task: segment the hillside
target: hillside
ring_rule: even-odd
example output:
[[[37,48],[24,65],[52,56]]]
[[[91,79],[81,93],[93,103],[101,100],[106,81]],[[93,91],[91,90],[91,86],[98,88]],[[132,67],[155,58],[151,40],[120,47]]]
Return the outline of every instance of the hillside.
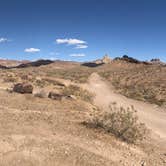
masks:
[[[118,166],[126,166],[130,165],[143,166],[164,166],[166,162],[165,147],[166,140],[165,133],[165,127],[166,110],[165,106],[166,86],[166,66],[157,64],[134,63],[126,61],[122,59],[108,61],[110,63],[103,63],[94,67],[82,65],[81,63],[71,62],[57,61],[42,65],[28,65],[32,63],[29,61],[27,66],[21,67],[16,66],[8,69],[0,69],[0,112],[1,116],[0,121],[0,138],[1,146],[0,151],[1,155],[0,160],[0,165],[7,166],[46,166],[44,165],[53,166],[93,166],[109,165]],[[128,143],[101,128],[88,127],[85,123],[92,119],[94,114],[103,114],[109,110],[109,104],[116,103],[124,108],[131,105],[137,110],[139,121],[145,123],[149,134],[144,136],[143,140],[133,144]],[[32,85],[33,89],[32,93],[18,93],[14,92],[13,88],[17,83],[21,83],[25,85]],[[122,94],[129,97],[124,97]],[[134,100],[137,99],[142,101]]]

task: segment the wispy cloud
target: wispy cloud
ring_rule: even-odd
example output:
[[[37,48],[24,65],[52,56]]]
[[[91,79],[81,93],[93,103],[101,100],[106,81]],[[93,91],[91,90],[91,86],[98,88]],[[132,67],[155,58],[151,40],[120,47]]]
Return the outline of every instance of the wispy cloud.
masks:
[[[87,42],[86,41],[72,38],[69,39],[65,38],[63,39],[56,39],[56,43],[59,44],[65,44],[70,45],[74,45],[76,49],[78,49],[87,48],[88,46],[87,47]]]
[[[49,55],[54,56],[55,55],[56,56],[61,54],[57,52],[50,52]]]
[[[81,53],[79,54],[71,54],[68,56],[75,57],[82,57],[87,56],[85,54]]]
[[[1,37],[3,38],[0,38],[0,43],[5,43],[11,41],[9,39],[5,38]]]
[[[40,52],[40,49],[36,48],[27,48],[23,51],[29,53],[35,53]]]
[[[58,39],[56,40],[57,44],[62,44],[75,45],[82,44],[86,44],[87,42],[82,40],[76,39],[71,39],[73,38],[67,39],[68,38],[64,39]]]
[[[86,45],[78,45],[74,48],[77,49],[84,49],[89,47]]]

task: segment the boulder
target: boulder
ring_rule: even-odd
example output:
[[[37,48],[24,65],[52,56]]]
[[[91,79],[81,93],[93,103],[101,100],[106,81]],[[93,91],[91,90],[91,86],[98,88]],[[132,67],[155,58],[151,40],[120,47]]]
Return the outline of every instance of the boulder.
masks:
[[[13,90],[14,92],[21,93],[32,93],[33,91],[33,86],[31,84],[27,83],[18,83],[14,85]]]
[[[50,93],[49,91],[48,98],[55,100],[62,100],[62,99],[64,96],[58,92],[55,92],[51,91]]]

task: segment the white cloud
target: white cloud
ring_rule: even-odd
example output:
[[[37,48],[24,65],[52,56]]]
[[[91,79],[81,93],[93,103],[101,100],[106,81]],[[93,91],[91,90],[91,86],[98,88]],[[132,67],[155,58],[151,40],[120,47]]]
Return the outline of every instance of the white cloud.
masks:
[[[64,39],[58,39],[56,40],[57,44],[62,44],[75,45],[82,44],[86,44],[87,42],[82,40],[76,39],[71,39],[73,38],[67,39],[68,38]]]
[[[40,52],[40,49],[36,48],[27,48],[23,51],[29,53],[35,53]]]
[[[3,43],[8,42],[11,41],[6,38],[0,38],[0,43]]]
[[[63,44],[72,45],[76,46],[75,49],[81,49],[89,47],[87,46],[87,42],[83,40],[76,39],[70,38],[71,39],[65,38],[63,39],[57,39],[56,42],[58,44]]]
[[[68,56],[75,57],[82,57],[87,56],[85,54],[81,53],[79,54],[71,54]]]
[[[84,49],[89,47],[86,45],[82,45],[80,44],[76,46],[75,49]]]

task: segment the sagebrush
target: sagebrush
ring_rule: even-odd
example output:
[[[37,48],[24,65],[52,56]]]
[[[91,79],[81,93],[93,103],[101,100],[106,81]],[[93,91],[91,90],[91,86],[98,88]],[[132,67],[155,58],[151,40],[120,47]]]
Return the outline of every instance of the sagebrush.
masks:
[[[126,109],[122,107],[118,107],[115,103],[114,105],[110,105],[110,110],[106,112],[101,113],[93,116],[92,119],[85,123],[92,127],[99,128],[103,128],[106,132],[114,134],[117,137],[128,143],[136,143],[136,142],[141,140],[145,137],[146,133],[146,128],[144,124],[139,122],[138,119],[139,118],[135,115],[135,111],[134,107],[131,107]]]

